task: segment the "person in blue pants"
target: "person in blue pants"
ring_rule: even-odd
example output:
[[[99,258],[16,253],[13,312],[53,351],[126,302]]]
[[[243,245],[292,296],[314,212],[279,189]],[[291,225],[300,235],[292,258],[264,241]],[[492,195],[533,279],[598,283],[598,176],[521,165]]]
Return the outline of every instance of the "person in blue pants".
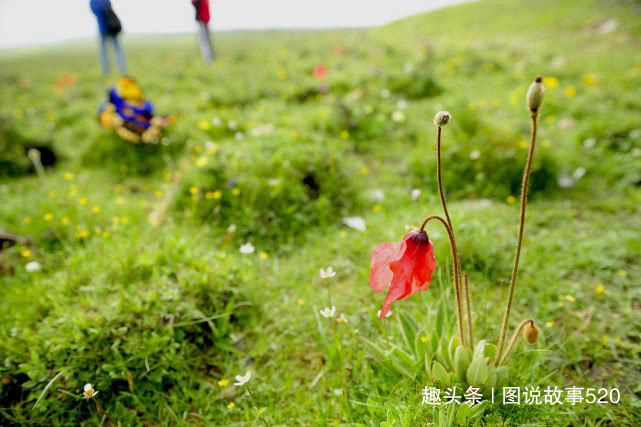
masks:
[[[120,23],[111,6],[110,0],[90,0],[90,7],[97,20],[100,37],[100,56],[104,75],[110,74],[110,64],[107,49],[107,44],[112,43],[115,52],[118,64],[119,73],[123,76],[126,72],[127,68],[123,51],[118,40],[118,35],[121,30]]]

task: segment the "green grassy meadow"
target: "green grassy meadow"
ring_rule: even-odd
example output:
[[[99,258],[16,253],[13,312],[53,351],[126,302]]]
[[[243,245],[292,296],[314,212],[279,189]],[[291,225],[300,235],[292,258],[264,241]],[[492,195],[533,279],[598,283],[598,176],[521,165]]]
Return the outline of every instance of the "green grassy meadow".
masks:
[[[216,35],[216,64],[203,66],[195,36],[123,39],[131,71],[159,112],[177,118],[157,145],[133,145],[99,126],[95,112],[115,78],[102,78],[95,44],[84,43],[0,52],[0,228],[29,239],[0,249],[0,425],[94,425],[110,423],[92,401],[82,399],[83,385],[93,383],[99,402],[119,425],[243,426],[268,424],[313,426],[534,425],[641,426],[641,109],[641,5],[638,1],[572,0],[484,0],[419,15],[375,29],[302,32],[242,32]],[[541,330],[538,344],[518,343],[508,364],[507,387],[618,388],[618,404],[504,405],[487,401],[478,407],[422,405],[421,389],[439,383],[424,361],[449,357],[442,349],[457,332],[451,280],[451,256],[446,231],[430,223],[427,230],[436,250],[437,267],[429,290],[394,303],[391,317],[382,321],[375,316],[385,298],[368,287],[370,253],[380,241],[398,241],[429,214],[442,214],[436,178],[436,129],[431,120],[439,109],[452,112],[452,120],[443,130],[443,181],[464,271],[469,273],[476,338],[496,344],[510,276],[517,237],[520,185],[529,139],[529,117],[525,105],[525,91],[537,75],[543,75],[546,89],[531,179],[525,236],[509,335],[523,318],[532,318]],[[56,162],[40,177],[25,153],[32,146],[55,151]],[[318,313],[331,304],[348,322],[333,324]],[[334,267],[329,305],[327,280],[319,278],[319,268]],[[251,370],[250,388],[233,386],[234,377]],[[344,218],[362,217],[366,230],[347,227]],[[328,69],[325,80],[313,78],[312,69],[321,63]],[[41,270],[28,273],[27,263],[39,262]],[[248,242],[256,249],[247,255],[239,249]]]

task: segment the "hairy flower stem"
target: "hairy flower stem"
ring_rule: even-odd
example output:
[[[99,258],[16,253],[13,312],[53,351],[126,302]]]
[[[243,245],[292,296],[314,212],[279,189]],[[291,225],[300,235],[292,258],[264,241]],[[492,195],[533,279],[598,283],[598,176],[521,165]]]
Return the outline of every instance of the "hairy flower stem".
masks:
[[[437,179],[441,202],[447,222],[449,227],[454,235],[453,228],[446,204],[443,188],[442,182],[441,169],[441,136],[442,128],[438,125],[437,138]]]
[[[499,360],[497,362],[497,366],[508,359],[517,341],[520,334],[525,326],[529,323],[534,326],[534,323],[532,319],[526,319],[518,326],[513,335],[508,346],[504,356]]]
[[[526,165],[523,176],[521,195],[520,214],[519,230],[512,273],[509,287],[507,304],[505,313],[503,319],[498,342],[497,358],[499,365],[504,358],[502,356],[505,345],[505,340],[512,306],[521,250],[526,210],[528,185],[532,161],[534,153],[536,139],[537,125],[537,112],[531,112],[531,140]]]
[[[116,427],[119,425],[113,421],[109,414],[102,406],[98,401],[97,399],[93,398],[93,400],[97,408],[99,413],[102,412],[112,426]]]
[[[270,425],[263,416],[262,412],[259,408],[254,397],[250,387],[248,384],[246,387],[247,389],[253,404],[254,408],[262,422],[267,426],[271,426]]]
[[[463,289],[466,301],[466,307],[467,313],[466,313],[469,338],[469,347],[472,348],[474,347],[474,337],[472,321],[472,313],[471,306],[469,289],[468,280],[468,274],[464,273]]]
[[[456,300],[457,318],[458,333],[461,345],[465,346],[465,340],[463,324],[462,320],[463,316],[462,303],[462,299],[460,293],[460,270],[456,246],[453,233],[446,220],[441,217],[436,215],[426,217],[420,228],[421,233],[429,221],[435,219],[441,222],[445,228],[448,234],[452,253],[454,273],[454,287]]]

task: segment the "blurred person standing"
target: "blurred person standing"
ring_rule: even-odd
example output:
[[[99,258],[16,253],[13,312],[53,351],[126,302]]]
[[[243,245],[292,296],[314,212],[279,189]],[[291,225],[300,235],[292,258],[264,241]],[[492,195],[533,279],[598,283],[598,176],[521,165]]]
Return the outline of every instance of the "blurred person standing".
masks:
[[[210,9],[209,0],[192,0],[192,3],[196,10],[196,20],[199,25],[199,43],[203,59],[208,66],[213,62],[214,54],[209,32],[208,24],[210,20]]]
[[[117,58],[119,73],[125,75],[127,67],[124,54],[118,41],[118,36],[122,29],[121,22],[113,10],[111,4],[110,0],[90,0],[90,7],[97,20],[100,36],[100,56],[104,75],[110,74],[110,64],[108,56],[107,47],[108,42],[112,43]]]

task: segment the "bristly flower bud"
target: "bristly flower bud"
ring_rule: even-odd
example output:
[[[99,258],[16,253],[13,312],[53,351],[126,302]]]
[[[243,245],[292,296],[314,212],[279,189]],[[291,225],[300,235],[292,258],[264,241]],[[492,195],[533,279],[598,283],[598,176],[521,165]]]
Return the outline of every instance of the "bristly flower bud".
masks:
[[[545,87],[542,83],[542,77],[538,76],[534,82],[530,86],[527,92],[526,97],[526,101],[528,109],[532,112],[536,113],[542,104]]]
[[[539,334],[539,330],[533,321],[528,324],[525,327],[523,331],[523,336],[526,341],[530,344],[535,344],[538,342]]]
[[[446,111],[441,111],[437,112],[434,118],[434,124],[439,127],[446,125],[449,121],[451,117],[450,113]]]

